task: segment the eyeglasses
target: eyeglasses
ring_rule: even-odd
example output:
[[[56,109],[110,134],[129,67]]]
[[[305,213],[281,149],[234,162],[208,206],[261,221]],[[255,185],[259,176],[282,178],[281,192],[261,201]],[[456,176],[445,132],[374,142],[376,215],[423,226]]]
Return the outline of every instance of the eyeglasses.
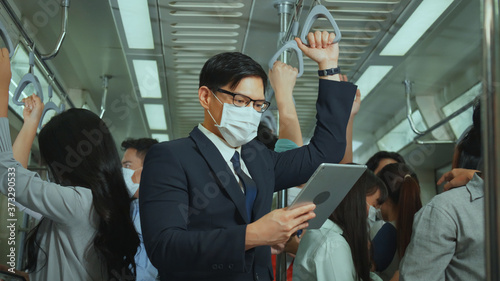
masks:
[[[269,107],[271,103],[265,100],[254,100],[244,95],[233,93],[229,91],[222,89],[218,88],[217,91],[226,94],[231,95],[233,98],[233,104],[238,107],[245,107],[252,102],[253,102],[253,107],[257,112],[262,113],[266,111]]]

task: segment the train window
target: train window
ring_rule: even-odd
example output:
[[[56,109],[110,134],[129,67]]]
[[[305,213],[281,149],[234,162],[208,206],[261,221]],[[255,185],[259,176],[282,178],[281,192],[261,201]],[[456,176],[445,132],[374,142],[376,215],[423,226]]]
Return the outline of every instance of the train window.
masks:
[[[379,150],[392,151],[399,151],[407,145],[411,143],[416,135],[411,129],[408,120],[405,119],[402,121],[379,140],[377,142]],[[412,115],[414,121],[416,126],[420,130],[425,130],[427,127],[425,123],[419,110],[416,110]]]
[[[478,83],[470,89],[463,94],[446,105],[442,108],[444,115],[448,116],[460,108],[474,99],[481,94],[482,83]],[[472,119],[473,109],[472,107],[467,110],[461,114],[454,118],[449,122],[452,129],[456,137],[459,138],[466,129],[472,124]]]

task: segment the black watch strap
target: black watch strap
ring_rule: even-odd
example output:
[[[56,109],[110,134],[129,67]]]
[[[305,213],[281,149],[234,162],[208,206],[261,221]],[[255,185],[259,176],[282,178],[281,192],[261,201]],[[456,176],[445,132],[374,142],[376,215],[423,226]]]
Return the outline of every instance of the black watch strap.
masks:
[[[336,67],[338,68],[333,68],[322,70],[318,70],[318,74],[320,77],[323,76],[329,76],[333,75],[340,74],[340,67]]]

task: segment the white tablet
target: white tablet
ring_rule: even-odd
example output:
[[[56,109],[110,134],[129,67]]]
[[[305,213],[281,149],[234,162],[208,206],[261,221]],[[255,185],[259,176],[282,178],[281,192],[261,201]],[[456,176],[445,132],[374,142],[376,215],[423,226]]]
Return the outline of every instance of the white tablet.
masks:
[[[319,229],[340,203],[352,187],[366,170],[366,165],[356,165],[336,164],[322,163],[317,169],[297,196],[288,209],[292,209],[307,203],[313,203],[317,205],[315,211],[316,217],[309,221],[308,229]]]

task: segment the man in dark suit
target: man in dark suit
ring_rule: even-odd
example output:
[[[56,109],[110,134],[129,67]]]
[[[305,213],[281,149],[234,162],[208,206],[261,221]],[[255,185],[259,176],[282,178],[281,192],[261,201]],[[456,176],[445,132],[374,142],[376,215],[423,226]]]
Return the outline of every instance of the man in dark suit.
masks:
[[[309,145],[282,153],[273,152],[254,139],[261,114],[270,104],[263,99],[268,77],[259,64],[241,53],[225,53],[214,56],[205,63],[200,75],[199,100],[205,111],[205,117],[203,123],[194,128],[189,137],[159,144],[152,147],[145,159],[140,190],[140,209],[144,240],[148,254],[154,266],[159,270],[161,280],[273,280],[269,246],[286,242],[293,233],[308,226],[306,221],[314,217],[312,204],[291,210],[281,209],[270,212],[272,192],[305,183],[321,162],[338,163],[344,155],[346,128],[356,88],[353,84],[339,81],[339,75],[331,73],[338,67],[338,44],[332,44],[335,35],[324,32],[309,33],[309,47],[297,40],[298,45],[305,54],[318,63],[320,74],[316,129]]]

